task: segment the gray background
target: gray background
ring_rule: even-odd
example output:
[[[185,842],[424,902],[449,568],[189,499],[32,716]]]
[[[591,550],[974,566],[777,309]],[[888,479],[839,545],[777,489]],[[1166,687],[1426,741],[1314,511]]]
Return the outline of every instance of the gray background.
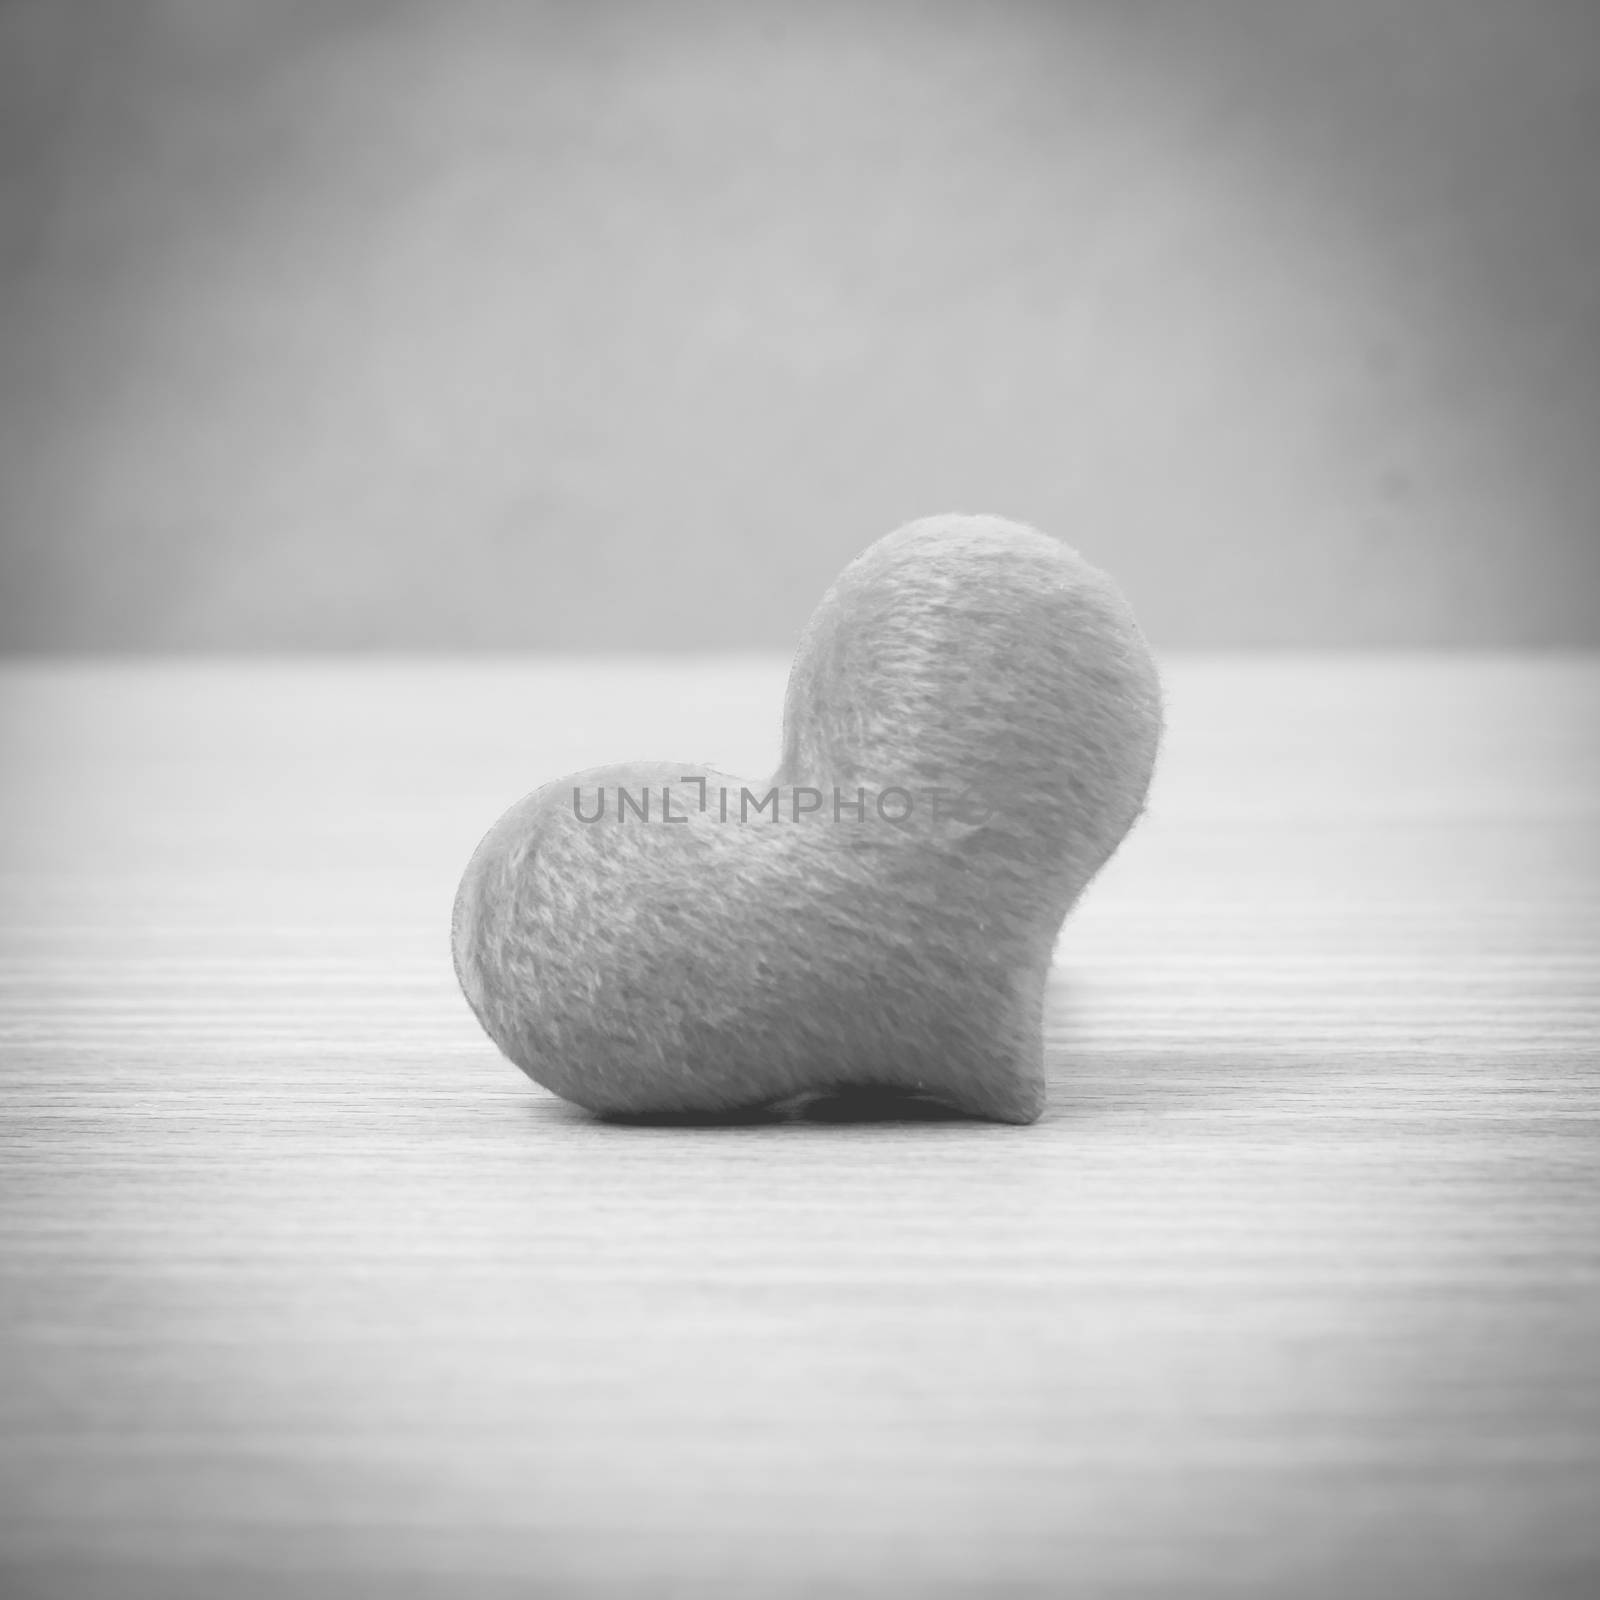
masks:
[[[1118,573],[1158,646],[1600,644],[1600,7],[1587,0],[897,5],[253,3],[249,0],[13,0],[0,6],[4,187],[0,299],[0,645],[8,649],[786,647],[833,572],[864,544],[907,517],[941,509],[1000,510],[1059,532]]]

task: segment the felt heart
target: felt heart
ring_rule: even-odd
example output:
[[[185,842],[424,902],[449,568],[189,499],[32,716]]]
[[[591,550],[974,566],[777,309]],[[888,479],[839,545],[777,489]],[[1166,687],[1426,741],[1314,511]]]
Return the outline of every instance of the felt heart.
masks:
[[[1162,728],[1158,673],[1144,638],[1112,580],[1055,539],[1005,519],[947,515],[911,523],[872,545],[840,575],[809,621],[787,684],[782,765],[763,783],[685,765],[626,763],[548,783],[513,807],[486,836],[464,871],[451,933],[458,981],[490,1039],[531,1078],[571,1101],[605,1114],[694,1113],[760,1107],[853,1086],[906,1090],[997,1121],[1032,1122],[1044,1108],[1042,1002],[1055,939],[1064,917],[1141,812]]]

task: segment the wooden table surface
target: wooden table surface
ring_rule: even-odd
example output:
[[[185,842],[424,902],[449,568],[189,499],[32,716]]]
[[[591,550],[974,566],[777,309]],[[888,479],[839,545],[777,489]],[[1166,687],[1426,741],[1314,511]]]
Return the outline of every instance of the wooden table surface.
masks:
[[[1600,659],[1255,657],[1169,660],[1170,731],[1148,816],[1066,926],[1049,1010],[1051,1110],[1038,1126],[817,1117],[715,1127],[607,1126],[546,1096],[493,1052],[453,985],[447,926],[457,876],[486,826],[525,789],[585,764],[654,755],[763,774],[776,759],[782,660],[15,663],[0,670],[0,1594],[14,1596],[983,1595],[1587,1596],[1600,1592]]]

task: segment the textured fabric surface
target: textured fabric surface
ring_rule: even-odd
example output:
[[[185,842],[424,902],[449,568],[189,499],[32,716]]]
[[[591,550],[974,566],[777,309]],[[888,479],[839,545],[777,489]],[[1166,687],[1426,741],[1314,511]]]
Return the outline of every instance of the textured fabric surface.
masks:
[[[1161,725],[1158,670],[1113,582],[1048,535],[998,518],[949,516],[913,523],[878,541],[847,568],[818,606],[800,644],[786,696],[783,763],[771,780],[744,779],[675,762],[622,765],[557,778],[513,808],[491,831],[465,871],[452,927],[456,966],[470,1004],[495,1042],[537,1081],[589,1109],[625,1113],[721,1111],[852,1086],[913,1090],[975,1114],[1031,1122],[1046,1103],[1041,1026],[1045,978],[1061,920],[1136,820],[1150,781]]]

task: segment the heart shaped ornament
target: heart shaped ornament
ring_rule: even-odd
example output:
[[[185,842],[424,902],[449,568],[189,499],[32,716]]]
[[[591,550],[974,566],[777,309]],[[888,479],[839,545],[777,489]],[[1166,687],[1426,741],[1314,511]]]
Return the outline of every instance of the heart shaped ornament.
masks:
[[[774,1105],[855,1087],[913,1092],[970,1114],[1017,1124],[1034,1121],[1044,1108],[1043,1000],[1055,939],[1065,916],[1142,811],[1161,734],[1160,686],[1153,657],[1123,597],[1108,577],[1051,536],[997,517],[948,515],[916,521],[879,540],[844,570],[808,622],[787,686],[781,766],[760,782],[690,765],[630,762],[564,777],[523,798],[489,831],[465,870],[453,912],[452,947],[460,986],[489,1037],[514,1064],[554,1093],[601,1114],[712,1113]]]

